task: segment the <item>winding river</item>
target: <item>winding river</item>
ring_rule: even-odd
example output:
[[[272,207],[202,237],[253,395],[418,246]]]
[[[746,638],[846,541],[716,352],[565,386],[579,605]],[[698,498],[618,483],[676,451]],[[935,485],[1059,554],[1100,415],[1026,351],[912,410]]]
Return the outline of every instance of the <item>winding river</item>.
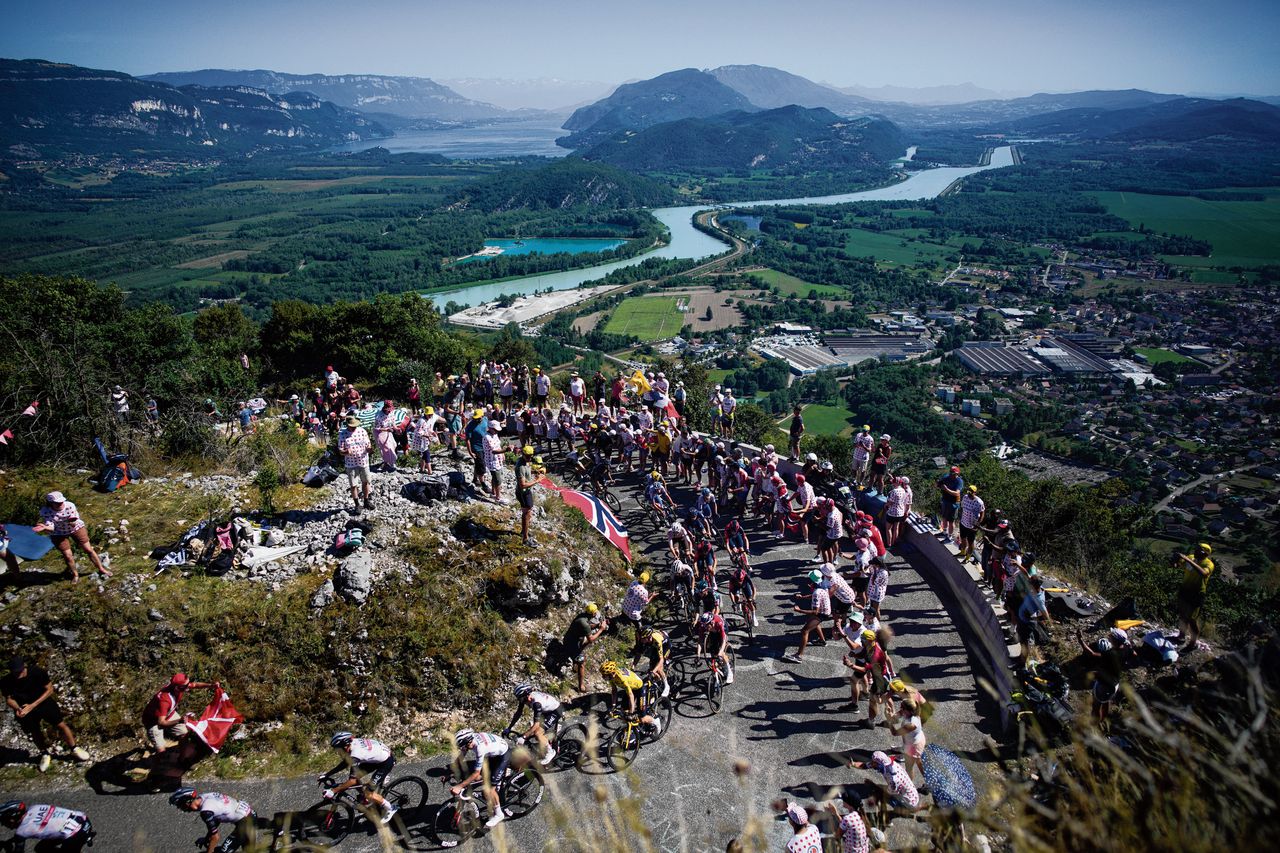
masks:
[[[528,294],[549,289],[557,291],[575,288],[585,282],[597,280],[617,269],[635,265],[648,258],[699,259],[725,252],[725,243],[693,227],[693,217],[697,212],[709,209],[709,205],[653,209],[652,214],[670,230],[669,244],[625,260],[580,269],[522,277],[497,283],[474,286],[430,295],[440,307],[450,301],[468,307],[495,300],[503,294]],[[1006,146],[994,149],[988,165],[972,167],[941,167],[915,172],[903,181],[875,189],[836,195],[742,202],[737,206],[828,205],[859,201],[922,200],[935,198],[958,180],[981,171],[1013,165],[1012,149]]]

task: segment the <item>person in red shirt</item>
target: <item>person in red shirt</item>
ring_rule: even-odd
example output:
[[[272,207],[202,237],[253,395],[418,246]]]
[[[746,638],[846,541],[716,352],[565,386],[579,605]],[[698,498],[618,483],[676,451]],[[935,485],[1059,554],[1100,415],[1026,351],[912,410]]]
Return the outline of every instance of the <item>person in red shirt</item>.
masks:
[[[144,708],[143,721],[149,739],[154,746],[157,755],[164,752],[170,745],[170,738],[176,743],[181,741],[188,733],[188,728],[178,708],[182,699],[190,689],[208,689],[213,687],[213,683],[192,681],[183,673],[175,673],[168,684],[154,695]]]

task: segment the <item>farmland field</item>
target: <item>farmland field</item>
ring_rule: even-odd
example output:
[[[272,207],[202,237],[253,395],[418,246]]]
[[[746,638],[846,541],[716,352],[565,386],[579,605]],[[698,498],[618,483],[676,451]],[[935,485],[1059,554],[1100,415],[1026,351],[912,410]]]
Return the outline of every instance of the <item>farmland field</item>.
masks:
[[[851,434],[852,430],[851,421],[853,414],[845,408],[815,404],[806,406],[803,411],[803,417],[807,435],[833,435]],[[784,421],[787,426],[790,422],[789,414]]]
[[[687,316],[676,309],[677,298],[664,296],[629,297],[616,307],[603,331],[610,333],[633,335],[645,341],[655,340],[676,335],[684,323]]]
[[[1127,220],[1136,227],[1140,225],[1157,232],[1186,235],[1205,240],[1213,245],[1212,257],[1168,256],[1168,262],[1191,267],[1209,267],[1256,266],[1280,261],[1280,188],[1259,189],[1266,197],[1264,201],[1210,201],[1198,198],[1141,194],[1125,192],[1097,192],[1092,194],[1111,212]]]
[[[923,263],[936,267],[945,261],[948,256],[955,253],[953,248],[935,243],[909,240],[906,235],[889,232],[878,232],[861,229],[846,230],[845,252],[856,257],[873,256],[877,262],[899,265],[911,265]]]
[[[849,294],[846,290],[832,285],[814,284],[788,274],[769,269],[748,271],[745,275],[761,280],[768,286],[772,287],[776,286],[782,295],[794,294],[801,298],[807,298],[811,291],[816,291],[819,297],[832,298],[847,298]]]

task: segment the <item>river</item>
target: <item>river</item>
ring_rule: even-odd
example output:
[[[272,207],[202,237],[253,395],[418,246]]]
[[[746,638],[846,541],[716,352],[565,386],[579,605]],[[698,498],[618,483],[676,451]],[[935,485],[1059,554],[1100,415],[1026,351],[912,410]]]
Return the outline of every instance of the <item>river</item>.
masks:
[[[599,279],[615,270],[635,265],[649,258],[680,258],[699,259],[719,254],[726,250],[725,243],[693,227],[693,217],[697,212],[709,209],[709,205],[653,209],[651,213],[671,231],[669,243],[650,252],[628,259],[580,269],[517,278],[497,283],[473,286],[449,292],[430,294],[441,308],[449,301],[468,307],[492,301],[505,294],[529,294],[550,289],[556,291],[578,287],[582,283]],[[935,198],[958,180],[985,170],[1013,165],[1012,149],[1008,146],[994,149],[989,165],[970,167],[942,167],[914,172],[904,180],[885,187],[836,195],[742,202],[735,206],[748,207],[795,205],[829,205],[859,201],[922,200]]]

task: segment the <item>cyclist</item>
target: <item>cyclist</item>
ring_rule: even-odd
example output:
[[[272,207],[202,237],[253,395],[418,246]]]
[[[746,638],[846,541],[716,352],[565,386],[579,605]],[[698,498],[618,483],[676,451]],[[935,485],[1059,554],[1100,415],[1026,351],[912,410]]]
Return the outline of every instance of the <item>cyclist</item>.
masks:
[[[726,550],[731,556],[736,558],[740,554],[746,555],[750,547],[750,541],[738,518],[734,517],[729,520],[725,526],[723,533],[723,537]]]
[[[734,605],[740,607],[744,617],[750,621],[753,627],[759,626],[756,614],[755,601],[756,591],[750,568],[747,552],[738,550],[733,557],[733,567],[729,579],[729,593]]]
[[[717,561],[714,544],[709,537],[705,538],[700,537],[694,546],[693,553],[693,561],[699,575],[715,586],[715,577],[717,569]]]
[[[532,710],[532,724],[520,740],[526,741],[531,737],[535,738],[545,753],[540,763],[548,766],[554,759],[556,751],[548,740],[547,733],[555,734],[559,729],[563,714],[562,702],[548,693],[535,690],[530,683],[522,683],[515,688],[514,693],[517,700],[517,707],[508,728],[512,730],[523,715],[526,706]]]
[[[726,673],[725,684],[733,684],[734,677],[728,653],[729,641],[726,627],[722,616],[717,612],[704,612],[699,616],[696,632],[698,644],[698,654],[719,658],[723,661]]]
[[[205,839],[206,853],[230,853],[237,850],[252,848],[255,842],[254,812],[249,803],[215,792],[200,793],[190,787],[181,787],[171,794],[168,801],[179,810],[198,813],[208,830]],[[224,836],[221,829],[224,824],[233,824],[232,830]]]
[[[0,804],[0,823],[14,831],[12,850],[22,853],[27,839],[37,840],[36,851],[60,851],[64,853],[79,853],[86,845],[90,845],[96,833],[86,815],[81,812],[46,804],[34,804],[29,806],[22,801],[13,800]]]
[[[649,661],[648,679],[661,681],[662,685],[660,696],[664,698],[670,696],[670,688],[666,673],[665,665],[670,653],[670,641],[666,632],[658,629],[652,629],[644,632],[633,666],[638,662],[640,657],[647,656]]]
[[[681,519],[677,518],[672,520],[667,532],[668,549],[672,557],[678,560],[683,559],[691,559],[693,550],[692,540],[689,532]]]
[[[665,486],[661,474],[656,470],[651,472],[645,487],[645,499],[648,506],[660,513],[665,517],[669,514],[675,503]]]
[[[600,665],[600,672],[610,686],[610,705],[616,705],[618,692],[624,690],[627,698],[627,713],[632,716],[638,716],[640,724],[653,728],[655,732],[661,732],[661,720],[648,713],[648,709],[637,709],[635,691],[643,687],[644,681],[636,673],[612,660],[607,660]]]
[[[721,608],[719,591],[717,586],[704,578],[697,581],[694,596],[697,606],[697,615],[699,616],[705,613],[719,613]]]
[[[679,558],[673,558],[671,565],[671,578],[673,590],[673,594],[678,595],[682,593],[686,601],[692,603],[694,593],[695,571],[692,565]]]
[[[323,796],[326,800],[331,800],[350,788],[361,786],[360,804],[371,803],[383,809],[382,824],[388,824],[398,809],[382,797],[379,790],[395,764],[394,754],[389,747],[377,740],[369,738],[356,738],[351,732],[338,732],[331,739],[331,747],[342,753],[343,761],[321,779],[325,779],[333,776],[343,769],[349,769],[349,779],[324,791]]]
[[[461,794],[467,787],[478,781],[484,781],[483,791],[490,808],[491,817],[486,821],[486,827],[492,828],[504,820],[506,816],[499,800],[498,787],[507,769],[511,757],[509,743],[499,735],[488,733],[478,733],[469,728],[464,728],[455,735],[455,743],[459,751],[459,764],[465,767],[468,754],[475,753],[469,774],[449,789],[454,796]]]
[[[694,523],[703,534],[709,537],[714,535],[713,520],[718,514],[717,504],[711,486],[704,486],[700,490],[691,513],[691,517]]]
[[[607,455],[599,452],[593,452],[588,474],[593,492],[597,496],[603,495],[607,491],[608,485],[612,478]]]

